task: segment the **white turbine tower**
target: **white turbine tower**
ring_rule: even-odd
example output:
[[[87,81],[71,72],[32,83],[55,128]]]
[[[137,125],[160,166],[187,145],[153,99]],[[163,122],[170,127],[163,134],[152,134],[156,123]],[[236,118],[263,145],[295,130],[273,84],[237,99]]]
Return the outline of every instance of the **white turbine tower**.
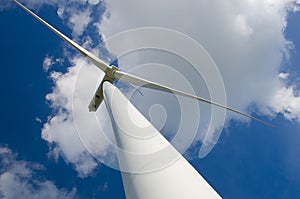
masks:
[[[117,153],[123,181],[126,197],[132,199],[138,198],[147,199],[163,199],[168,198],[177,199],[187,198],[191,199],[195,198],[221,198],[217,193],[186,160],[153,126],[127,99],[113,84],[115,80],[179,95],[194,99],[220,107],[255,120],[266,125],[273,127],[273,125],[252,116],[218,103],[171,88],[156,83],[121,71],[117,68],[113,66],[111,67],[96,56],[73,41],[53,27],[17,1],[14,0],[18,5],[55,33],[86,57],[100,69],[105,75],[88,107],[89,111],[96,111],[104,99],[108,111],[112,122],[116,143],[118,147]]]
[[[103,90],[104,100],[111,119],[114,131],[116,143],[118,147],[118,156],[125,192],[128,199],[194,199],[204,198],[207,199],[214,199],[221,198],[218,194],[188,162],[160,133],[128,100],[117,88],[108,82],[103,82]]]

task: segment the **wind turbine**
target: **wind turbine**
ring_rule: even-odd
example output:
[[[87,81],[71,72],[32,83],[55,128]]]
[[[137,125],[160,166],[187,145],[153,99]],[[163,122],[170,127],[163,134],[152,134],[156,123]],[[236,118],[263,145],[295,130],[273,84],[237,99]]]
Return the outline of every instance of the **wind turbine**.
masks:
[[[121,71],[115,66],[110,66],[93,54],[72,40],[63,34],[48,23],[42,19],[30,10],[16,0],[14,2],[39,21],[56,34],[72,46],[79,52],[86,57],[96,66],[105,73],[104,77],[96,91],[88,107],[89,111],[95,112],[98,108],[103,100],[103,83],[107,81],[113,84],[115,80],[147,88],[158,90],[165,92],[171,93],[201,101],[236,113],[252,119],[261,123],[267,125],[271,127],[275,127],[275,126],[262,120],[240,111],[232,108],[209,100],[204,98],[187,93],[182,91],[159,84],[149,80],[144,79],[128,73]]]
[[[155,128],[127,99],[113,84],[115,80],[148,88],[175,94],[194,99],[228,110],[252,119],[269,126],[274,127],[274,126],[262,120],[242,112],[218,103],[172,88],[126,73],[113,66],[111,67],[96,56],[73,41],[46,22],[16,0],[13,1],[30,14],[86,57],[100,69],[105,75],[88,107],[89,111],[95,112],[98,108],[104,99],[108,111],[111,118],[116,142],[118,147],[117,150],[120,167],[122,171],[122,176],[125,192],[127,198],[159,199],[170,198],[178,199],[185,198],[221,198],[218,194],[188,162]],[[145,157],[145,154],[150,154],[158,148],[163,148],[165,152],[156,156]],[[148,128],[138,127],[133,122],[129,120],[129,114],[134,115],[136,122],[146,125]],[[143,136],[148,135],[142,139],[135,139],[135,136]],[[118,123],[123,123],[123,128],[119,128]],[[175,161],[166,162],[170,158]],[[130,131],[131,135],[126,134]]]

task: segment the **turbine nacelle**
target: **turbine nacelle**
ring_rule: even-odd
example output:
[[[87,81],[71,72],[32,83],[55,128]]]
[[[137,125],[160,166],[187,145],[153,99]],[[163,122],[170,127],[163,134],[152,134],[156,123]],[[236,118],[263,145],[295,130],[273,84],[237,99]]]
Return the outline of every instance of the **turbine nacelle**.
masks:
[[[103,84],[106,80],[107,81],[113,84],[113,83],[115,79],[114,74],[118,69],[117,67],[113,66],[112,67],[108,67],[105,72],[105,75],[103,79],[97,89],[94,96],[93,97],[88,107],[88,108],[90,112],[96,112],[100,105],[103,100]]]

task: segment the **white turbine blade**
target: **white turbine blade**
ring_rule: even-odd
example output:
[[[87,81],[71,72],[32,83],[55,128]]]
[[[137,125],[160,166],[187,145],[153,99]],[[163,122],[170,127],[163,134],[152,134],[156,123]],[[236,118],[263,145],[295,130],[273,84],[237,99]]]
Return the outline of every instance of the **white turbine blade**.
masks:
[[[210,104],[211,104],[218,107],[223,108],[236,113],[252,119],[269,126],[274,128],[275,126],[257,118],[242,112],[226,106],[209,100],[204,98],[189,94],[172,88],[155,83],[127,73],[120,71],[114,71],[114,77],[120,81],[133,84],[144,87],[158,90],[170,93],[172,93],[191,98]]]
[[[100,105],[103,100],[103,94],[102,81],[101,83],[98,87],[88,107],[88,110],[91,112],[96,112]]]
[[[72,46],[82,54],[85,56],[100,69],[104,72],[109,66],[96,56],[94,55],[90,52],[79,45],[63,34],[56,29],[38,16],[30,10],[20,3],[18,1],[14,0],[14,2],[27,12],[34,17],[48,28]]]

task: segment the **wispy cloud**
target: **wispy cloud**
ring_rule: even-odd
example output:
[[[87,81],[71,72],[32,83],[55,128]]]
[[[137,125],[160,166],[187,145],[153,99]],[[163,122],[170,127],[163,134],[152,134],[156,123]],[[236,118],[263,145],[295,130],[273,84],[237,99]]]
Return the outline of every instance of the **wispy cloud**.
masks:
[[[53,57],[47,55],[44,59],[43,64],[43,68],[46,73],[51,67],[54,63],[53,58]]]
[[[13,7],[13,1],[9,0],[3,0],[0,5],[0,11],[6,10],[7,9],[11,9],[9,8]]]
[[[63,59],[59,58],[54,58],[53,56],[47,55],[46,56],[43,61],[43,65],[42,66],[44,71],[47,72],[56,64],[62,65],[63,61]]]

